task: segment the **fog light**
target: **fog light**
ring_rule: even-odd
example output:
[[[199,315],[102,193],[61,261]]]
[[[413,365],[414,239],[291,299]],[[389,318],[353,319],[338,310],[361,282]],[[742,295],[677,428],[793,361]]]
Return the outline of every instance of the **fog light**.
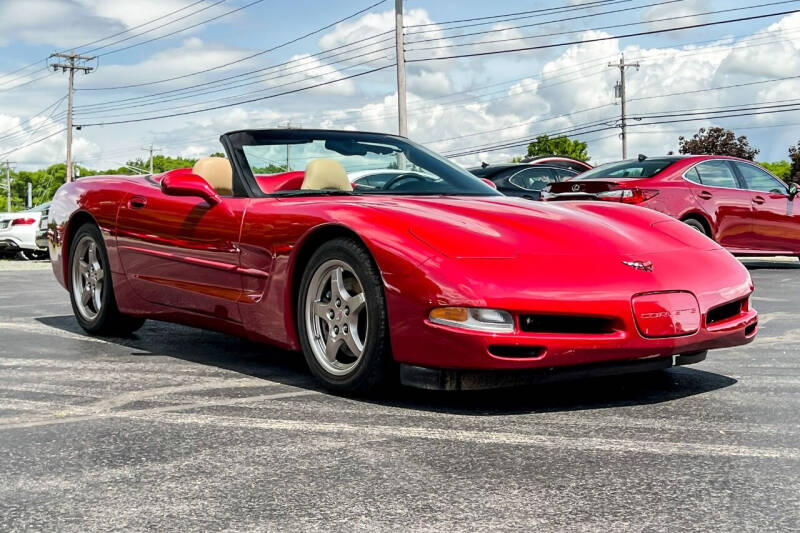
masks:
[[[429,314],[430,321],[434,323],[479,331],[500,332],[508,332],[513,331],[514,327],[513,317],[506,311],[494,309],[458,307],[444,307],[433,309]]]

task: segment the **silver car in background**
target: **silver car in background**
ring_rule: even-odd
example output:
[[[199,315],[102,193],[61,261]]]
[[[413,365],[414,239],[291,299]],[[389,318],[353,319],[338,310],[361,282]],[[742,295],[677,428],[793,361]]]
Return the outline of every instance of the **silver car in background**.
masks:
[[[0,254],[5,256],[14,255],[21,259],[43,259],[48,257],[46,242],[44,247],[37,243],[37,234],[40,230],[40,226],[46,228],[47,214],[50,204],[49,202],[25,211],[0,214]]]

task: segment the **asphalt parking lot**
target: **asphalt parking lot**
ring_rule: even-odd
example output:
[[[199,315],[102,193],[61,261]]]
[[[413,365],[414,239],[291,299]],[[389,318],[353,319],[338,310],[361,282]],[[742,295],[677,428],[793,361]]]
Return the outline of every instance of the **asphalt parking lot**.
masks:
[[[97,339],[85,336],[73,318],[66,292],[56,283],[47,264],[0,261],[0,530],[58,530],[71,531],[168,529],[192,530],[402,530],[673,531],[688,530],[753,531],[800,530],[800,267],[799,261],[747,260],[757,287],[754,303],[761,313],[759,337],[749,346],[712,352],[704,363],[654,374],[579,381],[508,391],[436,394],[407,390],[380,402],[333,397],[317,388],[298,356],[216,333],[150,321],[132,338]]]

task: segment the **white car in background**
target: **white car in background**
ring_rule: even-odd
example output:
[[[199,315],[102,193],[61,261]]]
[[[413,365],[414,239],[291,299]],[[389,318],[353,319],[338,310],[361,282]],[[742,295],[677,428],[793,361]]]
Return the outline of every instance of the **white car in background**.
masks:
[[[43,217],[46,225],[46,214],[50,206],[49,202],[24,211],[0,214],[0,254],[5,255],[15,254],[22,259],[45,259],[48,255],[48,250],[37,245],[36,240],[36,235]]]

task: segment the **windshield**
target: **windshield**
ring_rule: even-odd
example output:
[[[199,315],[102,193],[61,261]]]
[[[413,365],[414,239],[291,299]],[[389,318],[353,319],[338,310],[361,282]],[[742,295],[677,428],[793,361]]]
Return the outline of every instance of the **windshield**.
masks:
[[[240,139],[245,162],[262,191],[273,194],[395,194],[418,195],[499,195],[494,189],[450,161],[421,146],[401,138],[380,134],[334,131],[302,130],[264,130],[230,134],[234,143]],[[344,170],[353,188],[352,192],[337,189],[301,190],[304,174],[309,164],[319,160],[327,160],[325,168],[331,169],[330,160],[338,163]]]
[[[569,181],[603,178],[649,178],[654,176],[678,160],[674,158],[654,158],[641,161],[637,160],[629,160],[602,165],[578,175]]]

